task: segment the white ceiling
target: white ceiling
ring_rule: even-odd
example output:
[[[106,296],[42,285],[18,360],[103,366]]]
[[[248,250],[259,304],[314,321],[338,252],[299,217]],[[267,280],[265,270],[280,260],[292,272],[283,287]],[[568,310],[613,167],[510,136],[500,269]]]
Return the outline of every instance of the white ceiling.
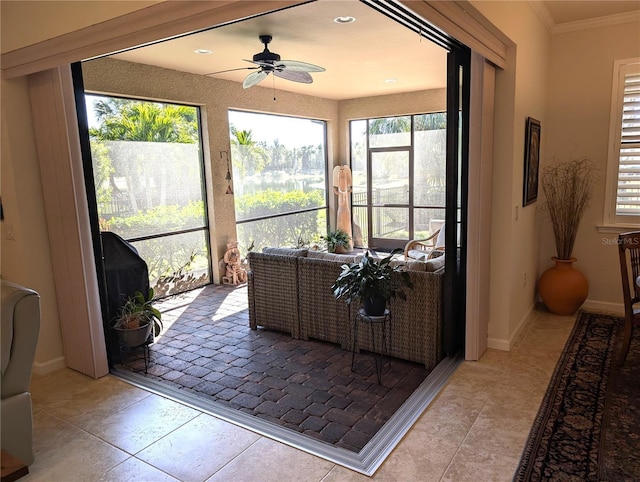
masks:
[[[547,0],[542,2],[550,14],[556,25],[560,24],[610,16],[618,14],[627,13],[640,10],[640,0],[590,0],[586,1],[582,0]]]
[[[245,61],[264,49],[258,38],[261,34],[273,35],[270,51],[280,54],[283,60],[298,60],[322,66],[327,71],[313,74],[313,84],[303,84],[275,78],[275,88],[329,99],[346,99],[446,87],[446,51],[362,3],[342,0],[314,2],[192,35],[114,55],[114,58],[203,75],[223,70],[253,66]],[[640,10],[640,0],[610,1],[580,1],[549,0],[537,3],[545,7],[556,26],[563,23]],[[253,70],[242,70],[212,75],[217,78],[240,82]],[[338,16],[351,16],[357,19],[353,23],[341,25],[333,21]],[[259,86],[273,88],[273,76],[269,76]],[[195,54],[195,49],[207,49],[213,51],[210,55]],[[384,82],[394,78],[396,82]]]

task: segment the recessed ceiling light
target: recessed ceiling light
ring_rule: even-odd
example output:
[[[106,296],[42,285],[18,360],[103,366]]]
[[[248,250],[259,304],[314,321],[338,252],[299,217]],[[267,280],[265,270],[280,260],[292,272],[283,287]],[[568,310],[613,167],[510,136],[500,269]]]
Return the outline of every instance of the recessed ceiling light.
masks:
[[[397,81],[398,80],[393,78],[389,78],[384,80],[385,83],[396,83]]]
[[[196,49],[194,52],[197,54],[201,54],[205,55],[208,54],[212,54],[212,51],[207,49]]]
[[[346,24],[355,22],[356,19],[354,17],[348,16],[339,16],[341,17],[336,17],[334,20],[335,23],[342,24]]]

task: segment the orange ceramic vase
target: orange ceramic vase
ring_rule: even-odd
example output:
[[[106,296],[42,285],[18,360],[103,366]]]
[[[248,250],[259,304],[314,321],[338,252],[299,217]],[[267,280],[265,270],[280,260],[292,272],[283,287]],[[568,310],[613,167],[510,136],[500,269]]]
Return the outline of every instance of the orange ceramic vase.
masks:
[[[540,278],[538,289],[539,294],[546,307],[553,313],[560,315],[570,315],[574,314],[587,298],[588,292],[588,284],[587,280],[581,271],[572,266],[576,259],[564,260],[552,257],[555,262],[555,266],[545,271]]]

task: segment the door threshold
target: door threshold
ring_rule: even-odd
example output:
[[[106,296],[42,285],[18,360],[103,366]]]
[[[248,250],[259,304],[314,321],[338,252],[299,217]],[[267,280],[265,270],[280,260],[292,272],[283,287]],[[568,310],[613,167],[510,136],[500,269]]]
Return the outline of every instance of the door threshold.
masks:
[[[463,360],[463,355],[459,354],[442,360],[420,385],[373,437],[358,453],[335,446],[240,411],[232,409],[216,402],[212,399],[176,388],[146,377],[142,374],[123,369],[112,368],[111,375],[133,385],[191,407],[269,438],[319,457],[367,476],[372,476],[413,425],[438,395]]]

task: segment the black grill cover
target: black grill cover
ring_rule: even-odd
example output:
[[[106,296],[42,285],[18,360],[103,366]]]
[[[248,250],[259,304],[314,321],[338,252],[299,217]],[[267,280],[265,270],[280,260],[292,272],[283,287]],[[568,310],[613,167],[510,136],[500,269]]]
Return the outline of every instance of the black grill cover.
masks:
[[[107,292],[108,323],[109,325],[128,298],[138,291],[142,292],[146,297],[149,290],[149,278],[147,264],[139,255],[135,247],[113,232],[101,232]]]

